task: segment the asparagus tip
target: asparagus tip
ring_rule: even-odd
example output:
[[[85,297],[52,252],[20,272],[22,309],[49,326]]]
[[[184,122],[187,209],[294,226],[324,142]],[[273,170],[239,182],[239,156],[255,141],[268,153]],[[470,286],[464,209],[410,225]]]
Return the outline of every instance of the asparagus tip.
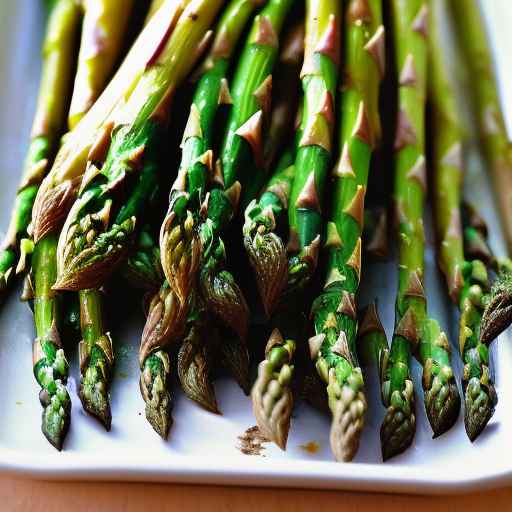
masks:
[[[251,265],[254,269],[257,285],[265,312],[268,318],[272,315],[279,302],[282,293],[286,286],[288,278],[288,264],[286,250],[282,240],[273,232],[262,235],[257,232],[254,238],[248,237],[244,237],[244,243]]]
[[[63,444],[70,426],[71,412],[71,401],[66,387],[58,380],[56,383],[57,388],[55,393],[51,394],[46,389],[42,389],[39,396],[43,408],[41,429],[46,438],[58,451],[62,450]]]
[[[511,325],[512,321],[512,275],[508,272],[504,272],[500,274],[492,288],[491,297],[490,301],[487,305],[483,314],[482,319],[480,333],[480,339],[482,343],[489,344]]]
[[[395,456],[405,451],[412,443],[415,433],[416,426],[414,408],[414,395],[412,382],[406,381],[406,387],[403,393],[396,391],[392,394],[390,402],[384,419],[381,427],[380,434],[383,460],[386,461]]]
[[[170,428],[172,425],[172,397],[167,387],[170,370],[170,365],[169,358],[166,352],[160,351],[149,356],[144,363],[139,382],[141,394],[146,404],[145,409],[146,418],[153,428],[164,440],[167,439]]]
[[[163,440],[167,440],[171,426],[173,422],[171,414],[171,397],[168,391],[166,391],[160,395],[160,400],[158,404],[156,404],[151,401],[146,402],[146,406],[145,410],[146,418],[155,431]]]
[[[433,438],[439,437],[451,428],[456,421],[459,415],[461,402],[459,393],[450,368],[450,379],[444,383],[441,382],[439,376],[435,376],[430,389],[425,391],[425,405],[427,416],[433,432]]]
[[[79,394],[84,410],[99,421],[105,428],[107,432],[110,431],[112,419],[110,403],[107,389],[103,381],[89,384],[81,384],[80,387]]]
[[[484,429],[494,413],[495,406],[497,402],[497,396],[494,387],[490,382],[488,386],[483,385],[478,378],[474,378],[469,381],[466,389],[465,398],[465,412],[464,419],[466,432],[471,442],[474,442]]]
[[[251,390],[250,386],[249,371],[249,354],[246,345],[238,339],[236,339],[232,336],[226,335],[220,344],[219,348],[221,357],[221,362],[224,367],[233,377],[243,391],[245,395],[249,395]]]
[[[366,398],[362,390],[362,384],[357,390],[348,385],[339,386],[334,377],[328,387],[329,403],[332,414],[332,419],[330,435],[330,443],[332,451],[337,461],[344,462],[348,462],[352,460],[356,454],[359,447],[360,438],[364,425],[364,417],[367,407]]]
[[[252,389],[251,395],[253,406],[253,412],[260,430],[265,437],[274,442],[281,450],[286,450],[287,441],[290,427],[291,414],[293,406],[293,396],[289,388],[289,384],[292,376],[291,367],[287,364],[283,365],[278,372],[275,372],[274,366],[269,360],[265,359],[260,364],[258,368],[258,377]]]

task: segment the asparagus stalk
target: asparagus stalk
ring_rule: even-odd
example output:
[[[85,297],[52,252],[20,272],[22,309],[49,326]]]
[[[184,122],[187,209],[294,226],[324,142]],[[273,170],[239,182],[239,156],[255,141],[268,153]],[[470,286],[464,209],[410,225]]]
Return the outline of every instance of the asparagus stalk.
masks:
[[[453,425],[460,408],[460,400],[450,362],[450,346],[446,336],[434,319],[428,317],[423,283],[424,267],[424,250],[423,207],[426,185],[425,143],[424,138],[426,78],[428,9],[426,3],[420,1],[403,4],[397,1],[393,3],[392,16],[395,35],[395,49],[399,82],[399,113],[394,147],[396,160],[395,197],[397,217],[399,226],[399,286],[396,305],[395,329],[385,376],[387,388],[386,398],[388,410],[381,429],[381,439],[384,460],[403,451],[411,444],[415,431],[414,392],[410,372],[410,356],[413,351],[423,366],[423,387],[426,412],[435,437],[441,435]]]
[[[491,54],[485,28],[485,23],[482,17],[476,0],[470,0],[466,2],[450,2],[462,51],[471,76],[479,78],[472,81],[467,88],[470,92],[477,120],[482,149],[488,164],[488,169],[493,182],[504,232],[509,252],[512,252],[512,199],[510,195],[512,188],[512,150],[501,110]]]
[[[43,47],[43,69],[36,112],[32,130],[32,138],[25,162],[23,176],[17,194],[7,235],[4,240],[0,254],[0,292],[5,292],[13,277],[17,259],[20,254],[20,241],[27,236],[31,217],[32,208],[38,188],[48,170],[57,148],[58,142],[65,129],[65,121],[75,59],[75,40],[78,33],[81,14],[79,6],[72,0],[60,0],[52,6]],[[20,270],[26,266],[22,259]]]
[[[178,375],[187,396],[214,412],[218,412],[213,388],[209,382],[210,368],[210,348],[201,343],[201,335],[205,332],[208,315],[204,310],[201,298],[196,296],[196,273],[200,258],[199,227],[204,221],[204,205],[208,186],[208,176],[213,177],[213,153],[214,123],[220,106],[231,102],[227,76],[232,58],[246,23],[260,2],[255,0],[231,0],[219,21],[212,47],[201,69],[202,75],[197,86],[182,144],[182,159],[177,179],[171,190],[169,210],[162,226],[160,242],[162,264],[167,280],[164,286],[170,286],[179,299],[182,318],[191,307],[195,306],[190,314],[187,331],[178,359]]]
[[[112,418],[108,393],[114,359],[112,340],[109,333],[105,331],[103,319],[102,292],[96,289],[82,290],[79,295],[82,339],[79,345],[79,352],[81,379],[79,393],[84,409],[95,417],[105,426],[106,430],[110,430]]]
[[[86,4],[78,66],[68,120],[69,129],[73,130],[92,106],[103,90],[113,68],[117,61],[133,6],[133,0],[121,3],[114,0],[98,0]],[[79,295],[82,335],[83,339],[79,345],[81,378],[81,383],[79,393],[84,409],[100,420],[108,431],[111,426],[111,414],[108,393],[114,358],[111,335],[104,329],[102,295],[98,289],[80,290]]]
[[[251,265],[255,273],[256,282],[265,312],[269,318],[274,311],[278,301],[286,285],[288,274],[286,249],[283,241],[284,235],[281,217],[286,216],[289,197],[293,180],[294,170],[291,166],[295,158],[295,149],[291,147],[285,151],[278,163],[275,175],[267,185],[259,200],[251,201],[245,211],[245,222],[243,228],[244,245]],[[290,128],[297,110],[300,88],[299,75],[304,53],[304,29],[302,24],[293,29],[285,41],[281,54],[276,84],[276,100],[265,150],[265,159],[267,167],[272,166],[279,147],[283,139],[289,138]]]
[[[284,449],[286,444],[289,429],[293,398],[289,388],[293,373],[292,359],[296,341],[301,335],[300,323],[306,302],[305,294],[315,270],[320,242],[321,220],[320,209],[328,168],[330,164],[334,115],[333,108],[337,82],[339,58],[341,9],[337,2],[326,1],[320,2],[309,1],[306,5],[306,24],[305,57],[301,75],[305,97],[301,124],[299,128],[298,147],[294,168],[294,180],[290,191],[285,190],[284,203],[288,204],[288,217],[290,229],[289,241],[287,249],[291,253],[288,260],[288,277],[284,294],[290,295],[271,321],[276,326],[267,345],[266,358],[260,365],[257,380],[253,389],[253,410],[259,426],[267,437]],[[272,301],[275,305],[282,298],[275,293]]]
[[[460,309],[459,346],[464,365],[462,382],[465,406],[465,425],[468,436],[472,441],[479,435],[493,414],[496,401],[496,392],[489,374],[489,356],[487,346],[479,340],[485,296],[489,291],[489,279],[485,264],[477,258],[465,258],[463,228],[461,221],[461,194],[463,167],[462,154],[463,140],[453,86],[450,81],[451,69],[446,61],[443,49],[438,38],[440,30],[439,23],[440,17],[447,13],[443,0],[433,0],[432,33],[430,39],[431,74],[429,88],[432,110],[433,158],[435,180],[434,197],[438,237],[440,241],[439,258],[450,296]],[[464,231],[473,255],[476,241],[480,239],[479,232],[465,221]],[[464,219],[468,220],[472,217],[466,214]]]
[[[83,22],[80,50],[71,104],[68,117],[69,130],[73,130],[79,122],[90,109],[105,87],[119,58],[119,54],[123,44],[124,36],[135,0],[126,0],[122,2],[115,0],[92,0],[84,3],[85,14]]]
[[[65,356],[58,330],[59,314],[58,316],[59,299],[52,287],[57,273],[55,256],[56,242],[56,237],[52,235],[46,238],[36,246],[33,256],[33,266],[40,270],[35,273],[35,284],[36,294],[34,300],[34,312],[37,337],[33,346],[33,362],[34,374],[38,383],[42,387],[39,397],[43,408],[42,419],[42,432],[51,444],[60,451],[70,425],[71,401],[66,386],[69,366]]]
[[[47,270],[41,267],[38,262],[42,262],[52,269],[52,278],[57,265],[56,259],[57,239],[55,233],[58,229],[62,218],[70,204],[70,199],[74,197],[82,171],[81,163],[92,144],[93,134],[100,125],[100,121],[110,114],[123,94],[122,89],[128,83],[128,93],[136,79],[130,76],[131,72],[137,74],[139,69],[151,55],[145,45],[152,41],[147,32],[139,40],[121,68],[112,83],[90,111],[67,138],[60,151],[53,168],[39,189],[33,210],[34,239],[36,243],[35,251],[40,255],[34,260],[33,270],[35,277],[35,300],[43,303],[40,309],[35,308],[36,326],[41,323],[38,316],[46,311],[51,311],[53,318],[51,322],[56,332],[59,322],[57,297],[46,292],[47,281],[39,278],[40,273],[44,276]],[[162,27],[155,23],[151,26],[161,38],[162,30],[168,31],[174,26],[177,13],[181,12],[180,8],[170,4],[162,6]],[[99,138],[100,144],[95,147],[96,154],[101,153],[101,141],[105,139],[105,129]],[[38,291],[38,281],[42,283]],[[162,39],[157,39],[155,45]]]
[[[113,137],[101,170],[97,166],[102,159],[93,154],[76,201],[71,209],[59,239],[59,278],[54,289],[77,290],[101,286],[117,266],[125,260],[135,232],[136,221],[149,201],[155,187],[158,155],[161,141],[167,122],[170,104],[177,88],[188,75],[195,62],[194,53],[203,41],[207,31],[222,4],[221,0],[210,1],[208,5],[202,0],[194,0],[186,8],[171,35],[163,40],[150,61],[132,93],[108,129]],[[129,192],[134,190],[129,181],[138,178],[140,186],[125,204],[120,200],[118,192],[122,188]]]
[[[207,185],[207,176],[213,174],[213,137],[214,125],[219,105],[232,102],[227,79],[230,62],[244,27],[257,4],[254,0],[233,0],[225,11],[217,29],[215,41],[203,67],[204,71],[196,90],[183,140],[183,154],[178,177],[171,191],[169,210],[162,226],[160,245],[163,269],[171,287],[183,303],[195,284],[195,278],[199,263],[199,255],[200,247],[198,231],[201,223],[201,207],[206,197]]]
[[[263,134],[264,123],[270,114],[272,74],[278,55],[279,37],[293,2],[289,0],[270,0],[266,6],[256,18],[236,71],[232,89],[233,106],[229,120],[219,163],[220,187],[211,188],[208,202],[206,222],[201,226],[200,237],[204,249],[199,280],[200,291],[209,310],[243,339],[246,335],[248,320],[248,309],[243,295],[233,277],[226,269],[226,254],[221,235],[236,212],[240,198],[244,207],[258,194],[265,176]]]
[[[353,0],[348,3],[345,18],[345,44],[344,85],[341,100],[341,158],[335,169],[335,186],[331,219],[328,224],[326,245],[328,249],[327,276],[323,291],[314,301],[312,311],[316,335],[310,340],[310,350],[320,376],[327,385],[329,404],[333,416],[331,428],[331,447],[337,460],[348,461],[354,457],[358,448],[367,404],[363,389],[364,383],[356,352],[356,335],[357,331],[356,298],[360,280],[362,235],[364,216],[364,202],[372,152],[380,137],[381,130],[378,106],[379,100],[379,83],[384,71],[384,28],[382,24],[382,8],[380,0],[367,0],[363,10],[360,0]]]
[[[299,128],[300,135],[299,146],[295,163],[295,178],[291,193],[289,213],[290,232],[288,248],[290,255],[289,262],[288,293],[294,289],[307,287],[315,271],[320,243],[321,223],[321,204],[331,158],[334,117],[333,107],[335,98],[339,62],[341,10],[337,2],[326,1],[320,2],[309,1],[307,5],[306,26],[305,57],[301,75],[305,97],[301,124]]]

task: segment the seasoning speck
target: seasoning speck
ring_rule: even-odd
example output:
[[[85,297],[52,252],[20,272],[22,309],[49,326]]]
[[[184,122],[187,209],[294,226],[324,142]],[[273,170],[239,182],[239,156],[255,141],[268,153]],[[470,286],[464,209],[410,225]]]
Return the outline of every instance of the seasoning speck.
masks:
[[[300,447],[300,448],[309,454],[316,454],[320,450],[320,446],[319,443],[312,441],[309,442],[298,446]]]
[[[258,455],[265,456],[261,453],[265,448],[264,444],[270,441],[264,437],[257,426],[254,426],[247,429],[244,434],[238,437],[239,442],[237,447],[243,454],[248,455]]]

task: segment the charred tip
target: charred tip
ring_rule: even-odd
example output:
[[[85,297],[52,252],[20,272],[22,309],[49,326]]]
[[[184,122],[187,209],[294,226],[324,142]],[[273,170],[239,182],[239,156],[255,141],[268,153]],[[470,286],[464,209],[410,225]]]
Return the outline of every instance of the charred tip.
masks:
[[[107,432],[111,430],[112,417],[109,397],[107,387],[103,381],[91,384],[83,384],[80,386],[79,395],[83,407],[86,412],[96,419],[103,425]]]
[[[180,349],[178,356],[178,374],[181,385],[184,392],[187,397],[208,411],[217,414],[221,414],[218,406],[214,387],[211,379],[212,361],[209,347],[205,340],[199,339],[195,341],[186,340]]]
[[[223,366],[232,376],[246,395],[249,395],[250,391],[249,364],[249,354],[246,345],[239,340],[232,336],[225,336],[217,349],[220,350],[221,358],[221,363]]]
[[[267,317],[270,317],[274,312],[286,287],[288,279],[288,262],[286,248],[281,238],[274,233],[268,233],[262,236],[257,233],[253,239],[245,236],[244,243],[249,259],[251,265],[254,271],[257,285],[263,306]]]
[[[170,371],[170,363],[168,354],[163,351],[159,351],[152,354],[144,361],[139,382],[141,394],[146,404],[145,411],[147,419],[155,431],[165,440],[168,436],[169,430],[172,425],[172,397],[168,387],[168,383]]]
[[[494,413],[495,408],[497,401],[497,396],[493,384],[487,386],[482,384],[477,378],[473,378],[468,383],[465,394],[465,409],[464,420],[466,433],[471,442],[475,441],[485,428]]]
[[[160,396],[160,400],[157,404],[152,401],[146,402],[145,412],[146,418],[154,430],[163,440],[167,440],[173,421],[171,414],[172,408],[172,400],[170,392],[166,391]]]
[[[427,416],[433,432],[433,438],[437,438],[449,430],[456,422],[460,412],[461,402],[459,392],[456,384],[454,379],[440,387],[436,393],[425,393],[425,405]]]
[[[416,428],[415,419],[415,415],[411,408],[406,406],[404,407],[397,405],[390,405],[388,408],[380,430],[381,447],[383,460],[385,461],[404,452],[411,445],[414,438]]]
[[[488,345],[510,326],[512,322],[512,274],[506,272],[499,276],[491,291],[491,298],[484,311],[482,318],[480,333],[480,338],[481,342]]]

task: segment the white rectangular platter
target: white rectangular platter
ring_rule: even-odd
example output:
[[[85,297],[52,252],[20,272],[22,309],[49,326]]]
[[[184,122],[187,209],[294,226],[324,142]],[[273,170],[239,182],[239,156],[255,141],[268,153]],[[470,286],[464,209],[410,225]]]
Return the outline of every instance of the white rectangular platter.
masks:
[[[112,390],[113,427],[109,434],[83,413],[76,395],[77,369],[76,354],[71,357],[73,368],[70,389],[73,396],[72,426],[62,453],[56,453],[39,431],[41,410],[38,401],[38,388],[32,375],[31,350],[33,332],[31,312],[14,295],[0,311],[0,373],[1,379],[0,472],[49,479],[130,480],[188,482],[236,485],[265,485],[417,493],[444,493],[512,484],[512,347],[509,339],[503,336],[493,348],[499,402],[493,419],[481,437],[472,445],[465,435],[462,416],[450,432],[434,441],[422,406],[420,366],[413,363],[418,397],[418,428],[413,446],[404,454],[383,465],[380,458],[379,426],[383,416],[375,377],[368,382],[369,412],[360,450],[354,462],[349,464],[335,463],[329,449],[329,420],[302,403],[295,410],[286,453],[267,443],[260,456],[243,455],[237,448],[238,436],[254,424],[250,402],[230,379],[217,382],[217,394],[223,415],[217,416],[204,412],[176,391],[173,428],[168,443],[159,439],[145,420],[143,403],[138,388],[137,351],[143,316],[122,319],[113,334],[117,347],[117,362]],[[0,6],[0,229],[6,231],[8,217],[29,135],[40,71],[39,51],[44,25],[43,1],[35,0],[2,0]],[[512,75],[504,73],[512,68],[512,3],[501,0],[482,0],[487,19],[493,28],[493,40],[508,121],[512,118]],[[394,264],[373,268],[366,282],[361,304],[379,296],[381,313],[389,335],[392,329],[396,279]],[[430,243],[427,259],[427,284],[431,310],[451,336],[456,339],[455,314],[446,300]],[[488,185],[476,160],[470,166],[468,184],[489,224],[498,226]],[[501,253],[505,246],[493,228],[493,247]],[[303,446],[315,442],[319,450],[308,451]],[[461,368],[454,350],[454,362],[459,376]]]

